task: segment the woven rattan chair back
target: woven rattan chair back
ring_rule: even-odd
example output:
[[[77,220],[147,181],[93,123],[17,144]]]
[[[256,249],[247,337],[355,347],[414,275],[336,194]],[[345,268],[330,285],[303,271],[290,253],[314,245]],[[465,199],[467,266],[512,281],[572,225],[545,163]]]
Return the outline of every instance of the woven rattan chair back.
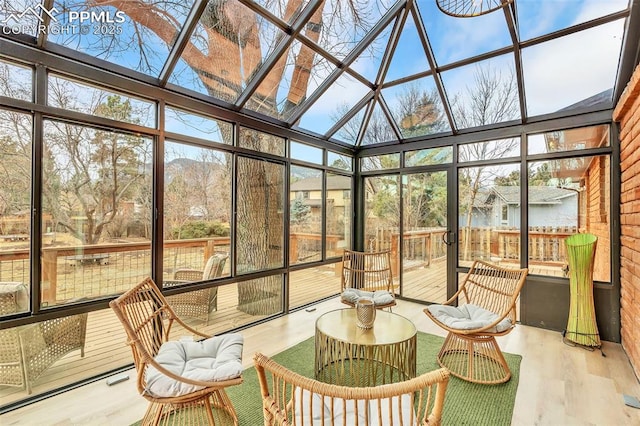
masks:
[[[64,317],[56,318],[32,324],[0,330],[0,385],[14,386],[24,388],[28,394],[32,394],[32,389],[37,380],[56,362],[71,352],[79,350],[80,356],[84,358],[87,320],[88,314],[84,313]]]
[[[218,287],[211,287],[203,289],[197,290],[166,297],[177,315],[181,318],[196,318],[203,321],[208,326],[211,312],[217,310],[217,303]],[[224,254],[215,254],[209,258],[203,270],[191,269],[178,269],[174,275],[174,280],[164,284],[170,287],[188,282],[211,280],[221,276],[225,266],[228,255]]]
[[[137,371],[137,391],[150,402],[149,406],[142,421],[142,425],[173,424],[180,425],[205,424],[214,425],[219,423],[222,415],[222,423],[231,422],[237,425],[237,416],[231,402],[224,391],[225,387],[241,383],[241,378],[217,382],[200,382],[183,378],[165,369],[154,360],[162,344],[170,340],[172,327],[177,326],[181,332],[204,338],[211,337],[192,328],[183,322],[176,314],[152,279],[147,278],[111,302],[110,306],[122,324],[127,336],[127,343],[131,348],[135,366]],[[149,366],[173,379],[187,383],[206,386],[204,388],[189,394],[172,397],[155,397],[146,392],[147,386],[146,379]],[[222,413],[212,408],[223,408]]]
[[[462,282],[460,287],[462,299],[458,303],[470,303],[500,315],[505,314],[515,326],[516,320],[516,304],[527,274],[528,269],[512,269],[504,268],[482,261],[476,261]]]
[[[503,383],[510,379],[511,372],[495,338],[510,333],[516,325],[516,305],[528,273],[528,268],[519,269],[505,268],[479,260],[474,262],[461,283],[458,291],[443,305],[472,304],[496,314],[497,318],[491,323],[475,329],[461,329],[448,326],[433,315],[429,309],[423,310],[437,325],[446,330],[448,334],[437,357],[438,363],[451,371],[452,375],[474,383],[489,384]],[[499,331],[495,327],[506,319],[510,319],[510,325]]]
[[[350,288],[372,292],[380,290],[387,291],[394,296],[393,276],[391,266],[391,262],[390,251],[372,252],[361,252],[349,250],[345,250],[343,254],[342,263],[341,285],[343,293],[345,289]],[[395,298],[391,304],[377,307],[384,308],[395,305]],[[343,302],[352,306],[354,304],[343,300]]]
[[[265,425],[302,425],[321,424],[327,426],[360,426],[374,424],[397,425],[440,425],[445,399],[445,394],[449,379],[449,372],[445,369],[439,369],[406,381],[372,387],[351,387],[329,384],[299,375],[260,353],[256,353],[254,357],[255,366],[259,381],[261,392]],[[352,411],[347,415],[350,406]]]

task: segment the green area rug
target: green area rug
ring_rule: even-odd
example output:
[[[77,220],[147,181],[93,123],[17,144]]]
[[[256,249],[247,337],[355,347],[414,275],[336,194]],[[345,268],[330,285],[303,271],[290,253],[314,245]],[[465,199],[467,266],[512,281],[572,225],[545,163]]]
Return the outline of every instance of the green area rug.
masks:
[[[451,377],[446,394],[443,417],[443,425],[510,425],[518,385],[521,356],[504,353],[505,357],[513,376],[509,382],[497,385],[482,385],[469,383],[455,377]],[[240,425],[245,426],[257,426],[263,424],[260,390],[255,369],[252,367],[245,370],[243,374],[244,383],[226,389],[237,411]],[[308,377],[313,377],[314,365],[314,339],[310,338],[272,357],[277,362],[298,373]],[[417,373],[419,374],[439,368],[436,359],[436,355],[444,341],[442,337],[419,332],[417,342]]]

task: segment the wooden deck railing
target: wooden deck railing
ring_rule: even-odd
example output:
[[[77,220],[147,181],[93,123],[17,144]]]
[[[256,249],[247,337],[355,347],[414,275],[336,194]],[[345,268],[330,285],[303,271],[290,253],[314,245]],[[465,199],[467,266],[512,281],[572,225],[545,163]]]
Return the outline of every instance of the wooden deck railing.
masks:
[[[76,246],[46,247],[42,249],[42,304],[54,303],[61,298],[60,284],[66,287],[75,286],[76,281],[95,280],[105,294],[115,294],[128,288],[131,284],[131,279],[138,280],[150,274],[150,258],[151,242],[129,242]],[[186,240],[169,240],[163,242],[165,249],[165,265],[177,256],[181,258],[182,264],[186,263],[195,268],[201,267],[206,259],[222,246],[228,253],[230,242],[230,236]],[[0,252],[0,281],[19,281],[28,282],[29,249],[17,249],[9,252]],[[90,297],[85,288],[75,293],[66,290],[66,294],[77,297]],[[113,274],[96,273],[95,267],[115,269]]]
[[[433,260],[443,258],[446,254],[446,245],[442,239],[443,233],[446,233],[446,228],[430,228],[421,230],[404,232],[402,237],[403,245],[403,256],[405,260],[420,260],[424,266],[429,266]],[[399,233],[393,233],[390,237],[391,260],[392,274],[398,277],[400,264],[399,257],[400,257],[399,244],[400,237]]]
[[[77,246],[43,247],[42,252],[42,300],[44,304],[50,304],[78,297],[94,297],[117,294],[125,290],[134,282],[150,274],[151,243],[146,241]],[[520,259],[520,231],[516,229],[473,228],[468,235],[462,230],[459,243],[462,255],[466,237],[471,239],[467,247],[474,257],[497,258],[506,261]],[[198,239],[164,241],[164,269],[168,274],[178,266],[200,268],[208,257],[218,251],[230,251],[230,236]],[[530,264],[557,266],[565,263],[566,255],[563,240],[576,232],[575,228],[530,227],[529,244]],[[433,260],[443,258],[447,251],[441,237],[446,228],[430,228],[403,233],[402,237],[405,270],[410,265],[429,266]],[[0,250],[0,281],[16,281],[29,282],[29,248],[25,248],[4,252]],[[400,235],[386,230],[376,235],[384,236],[384,240],[372,240],[371,248],[391,250],[393,274],[399,276]],[[297,263],[300,244],[318,244],[322,238],[322,234],[306,233],[291,233],[290,262]],[[327,235],[326,240],[327,251],[340,256],[337,244],[342,237],[337,235]]]

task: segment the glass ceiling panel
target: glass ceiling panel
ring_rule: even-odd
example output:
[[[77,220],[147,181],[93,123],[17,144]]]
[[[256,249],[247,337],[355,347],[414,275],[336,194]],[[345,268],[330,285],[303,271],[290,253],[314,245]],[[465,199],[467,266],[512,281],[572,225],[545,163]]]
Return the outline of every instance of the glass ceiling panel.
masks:
[[[306,7],[310,0],[287,1],[285,0],[254,0],[254,3],[258,4],[279,18],[286,22],[291,23],[299,16],[302,10]]]
[[[513,54],[508,54],[458,68],[442,73],[442,79],[452,110],[456,127],[462,129],[505,122],[512,120],[520,119],[520,111],[519,96],[515,74],[515,63]]]
[[[323,135],[371,90],[352,77],[346,74],[342,74],[312,106],[303,114],[299,123],[299,127]]]
[[[459,60],[495,50],[512,44],[504,13],[500,10],[484,15],[467,18],[457,18],[445,14],[438,9],[435,0],[419,0],[417,5],[429,37],[429,41],[436,61],[440,66],[448,64]]]
[[[211,0],[208,4],[186,46],[177,65],[169,79],[171,83],[232,103],[237,99],[262,63],[273,50],[277,42],[285,34],[274,25],[239,2],[234,0],[223,3]]]
[[[34,0],[5,0],[0,3],[0,26],[5,28],[2,31],[3,34],[26,34],[35,37],[41,29],[39,28],[43,21],[44,13],[51,13],[42,6],[42,1]]]
[[[374,82],[378,73],[385,49],[386,49],[393,26],[390,23],[351,64],[350,68],[362,75],[371,82]]]
[[[591,0],[577,1],[517,1],[517,9],[520,39],[524,41],[542,35],[583,23],[627,8],[629,0]]]
[[[339,129],[334,133],[333,138],[341,141],[351,145],[355,145],[357,141],[358,135],[360,131],[365,112],[366,107],[363,107],[350,119]]]
[[[395,80],[429,70],[430,68],[425,51],[422,46],[413,17],[410,15],[406,21],[395,50],[384,80],[386,82]]]
[[[588,107],[596,104],[611,102],[618,66],[623,32],[624,18],[616,21],[523,49],[522,54],[525,89],[527,96],[527,111],[530,116],[583,107]]]
[[[387,88],[382,90],[384,98],[404,138],[416,137],[443,132],[451,130],[439,95],[433,77],[427,77]]]
[[[397,140],[397,137],[378,102],[376,101],[373,112],[369,121],[363,138],[361,144],[363,146],[390,141]]]
[[[175,2],[164,0],[123,0],[116,2],[105,0],[58,0],[54,1],[55,14],[54,18],[61,31],[48,31],[48,41],[55,43],[148,75],[157,76],[162,68],[194,1]]]
[[[169,59],[176,64],[168,78],[169,83],[279,119],[290,122],[297,109],[334,69],[333,64],[296,39],[278,61],[266,64],[278,42],[290,36],[241,0],[202,0],[206,7],[178,58],[170,55],[195,1],[175,2],[164,0],[50,0],[0,0],[0,37],[9,37],[13,34],[39,35],[39,25],[47,14],[51,15],[44,48],[58,44],[133,71],[132,79],[138,71],[157,78]],[[573,110],[600,105],[610,108],[618,68],[626,19],[619,20],[543,43],[531,44],[522,50],[523,69],[527,114],[535,116],[564,110],[568,116]],[[368,129],[360,130],[364,109],[333,135],[326,134],[367,92],[368,88],[345,74],[302,115],[296,126],[350,144],[355,144],[360,133],[363,145],[395,141],[399,129],[402,138],[427,136],[436,132],[435,127],[419,125],[420,104],[404,105],[398,98],[415,83],[424,94],[433,95],[435,86],[431,77],[383,89],[382,93],[395,123],[389,123],[377,104]],[[509,54],[442,72],[442,79],[455,122],[455,130],[507,122],[521,118],[513,55]],[[503,11],[471,18],[454,18],[439,12],[434,0],[416,0],[437,63],[442,66],[512,45]],[[320,18],[303,25],[300,37],[314,41],[341,61],[353,49],[397,0],[329,0],[321,3],[317,14]],[[515,0],[521,40],[525,41],[629,8],[629,0],[567,0],[545,1]],[[429,65],[411,13],[404,27],[385,78],[386,83],[429,71]],[[393,27],[391,22],[349,67],[374,83]],[[0,76],[8,82],[19,81],[26,91],[17,94],[14,83],[0,88],[0,94],[31,101],[32,69],[0,63]],[[291,25],[308,4],[309,0],[252,0],[262,8]],[[265,64],[273,67],[246,102],[242,95]],[[440,112],[442,99],[433,98],[433,104]],[[448,122],[444,121],[441,131],[449,131]],[[637,41],[630,40],[632,52]]]
[[[297,40],[295,40],[284,55],[278,61],[250,98],[245,107],[251,110],[280,119],[284,119],[311,93],[323,82],[335,68],[325,59]]]
[[[343,60],[347,55],[365,36],[396,0],[359,0],[356,8],[352,1],[327,1],[322,9],[322,16],[320,22],[314,22],[313,16],[305,28],[304,35],[318,44],[338,59]]]

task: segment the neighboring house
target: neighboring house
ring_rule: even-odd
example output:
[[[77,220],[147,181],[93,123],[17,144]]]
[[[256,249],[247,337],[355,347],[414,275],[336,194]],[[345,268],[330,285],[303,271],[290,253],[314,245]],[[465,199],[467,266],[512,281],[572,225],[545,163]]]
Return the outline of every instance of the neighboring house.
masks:
[[[350,236],[350,220],[344,220],[350,216],[351,204],[351,179],[345,176],[327,175],[326,221],[327,233],[340,235],[348,240]],[[290,184],[290,201],[297,199],[303,200],[303,204],[310,207],[310,216],[301,226],[296,228],[297,231],[307,232],[311,229],[315,232],[320,229],[322,218],[322,180],[319,176],[301,179]],[[337,243],[345,246],[345,240]]]
[[[206,207],[201,205],[196,205],[198,206],[190,206],[189,209],[189,218],[197,220],[205,220],[208,214]]]
[[[529,186],[529,227],[539,226],[554,227],[577,226],[578,220],[578,192],[574,190],[547,186]],[[512,186],[497,186],[491,188],[480,190],[474,202],[471,227],[520,228],[520,191],[518,187]],[[466,216],[460,215],[460,226],[465,226]]]
[[[304,203],[312,208],[312,213],[316,213],[321,206],[322,194],[322,180],[320,177],[302,178],[292,183],[290,187],[290,200],[299,199],[304,200]],[[342,207],[351,203],[351,179],[345,176],[331,175],[327,175],[327,203],[332,203],[334,207]]]

